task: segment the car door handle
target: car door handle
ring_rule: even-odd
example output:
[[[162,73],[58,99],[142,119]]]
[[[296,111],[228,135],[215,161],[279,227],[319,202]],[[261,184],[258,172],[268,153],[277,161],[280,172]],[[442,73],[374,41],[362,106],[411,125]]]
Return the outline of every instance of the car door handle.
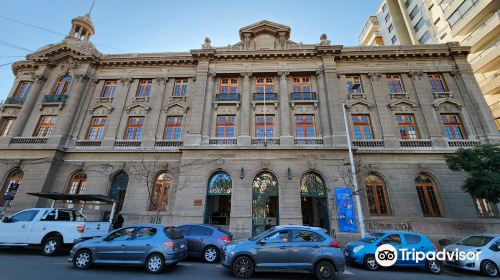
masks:
[[[148,245],[148,247],[152,245],[148,244],[146,244],[147,247]]]
[[[286,249],[288,247],[286,246],[280,246],[280,249]]]

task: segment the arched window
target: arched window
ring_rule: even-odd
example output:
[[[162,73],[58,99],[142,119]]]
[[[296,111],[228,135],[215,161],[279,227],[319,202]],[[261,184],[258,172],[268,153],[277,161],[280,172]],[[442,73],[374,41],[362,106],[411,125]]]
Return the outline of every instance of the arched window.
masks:
[[[82,172],[77,172],[79,173],[74,174],[71,179],[69,185],[67,192],[69,194],[83,194],[87,180],[87,176],[86,173]]]
[[[416,186],[417,191],[422,210],[424,216],[435,217],[442,216],[442,212],[441,209],[439,196],[436,185],[432,178],[426,175],[420,175],[417,176],[415,180]]]
[[[205,223],[216,225],[220,225],[225,226],[229,225],[230,220],[231,200],[232,184],[232,180],[229,174],[223,171],[218,171],[213,174],[208,180],[206,204],[205,217]]]
[[[371,174],[366,177],[364,181],[367,197],[369,209],[371,215],[387,215],[390,213],[389,202],[386,188],[384,180],[380,176],[373,174]]]
[[[19,170],[14,170],[16,171],[12,171],[6,179],[2,187],[0,195],[0,208],[5,206],[10,207],[12,206],[14,198],[15,198],[17,191],[21,184],[23,179],[24,174],[23,171]]]
[[[328,206],[326,185],[322,177],[317,172],[306,172],[303,176],[300,182],[301,204],[303,226],[304,225],[319,227],[326,229],[329,233],[330,228],[329,223]]]
[[[72,79],[72,77],[70,76],[64,76],[58,80],[54,88],[52,95],[60,96],[65,95],[67,95]]]
[[[155,179],[150,195],[149,211],[163,211],[167,209],[168,202],[169,196],[168,198],[169,190],[174,182],[172,178],[168,173],[163,172],[158,175]]]

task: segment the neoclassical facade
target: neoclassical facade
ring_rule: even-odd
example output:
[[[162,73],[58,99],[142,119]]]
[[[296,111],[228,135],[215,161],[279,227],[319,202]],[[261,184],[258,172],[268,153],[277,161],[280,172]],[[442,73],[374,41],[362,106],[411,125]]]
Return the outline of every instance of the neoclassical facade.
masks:
[[[28,192],[52,192],[104,194],[116,199],[126,224],[154,222],[177,225],[185,223],[209,223],[227,226],[238,237],[248,237],[263,230],[268,220],[275,224],[307,224],[336,230],[338,238],[351,239],[360,234],[339,230],[343,204],[336,201],[335,194],[338,188],[353,188],[348,162],[348,133],[353,147],[366,228],[370,231],[394,229],[423,232],[435,239],[460,237],[473,232],[500,232],[497,205],[464,193],[460,187],[467,175],[449,171],[443,157],[459,148],[499,142],[500,137],[466,58],[470,49],[454,44],[412,46],[348,47],[331,44],[324,34],[316,45],[290,41],[291,27],[267,21],[262,21],[239,29],[240,42],[226,47],[212,47],[208,37],[201,48],[179,53],[101,54],[89,40],[95,31],[89,16],[73,19],[70,34],[61,42],[43,47],[12,66],[16,79],[8,98],[1,106],[0,169],[2,193],[8,193],[13,200],[3,201],[9,213],[23,208],[50,205],[47,200],[29,196]],[[79,207],[78,203],[67,202],[67,207]]]

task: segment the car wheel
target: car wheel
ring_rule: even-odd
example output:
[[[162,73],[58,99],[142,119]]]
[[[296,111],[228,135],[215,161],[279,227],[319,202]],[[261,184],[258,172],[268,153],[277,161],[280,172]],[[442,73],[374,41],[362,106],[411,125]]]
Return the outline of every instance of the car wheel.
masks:
[[[364,260],[364,266],[369,270],[373,271],[378,270],[379,266],[376,260],[374,255],[367,255]]]
[[[242,279],[250,278],[252,276],[254,269],[253,263],[251,259],[249,257],[245,256],[239,256],[241,257],[237,257],[233,264],[232,269],[232,271],[235,277]]]
[[[499,274],[499,270],[495,263],[490,260],[486,260],[481,263],[481,269],[482,273],[490,277],[497,277]]]
[[[164,262],[164,257],[160,254],[156,253],[149,255],[146,261],[146,271],[149,273],[160,273],[163,271],[165,263]]]
[[[77,252],[74,257],[73,262],[74,267],[77,269],[83,270],[89,268],[92,264],[92,255],[90,251],[85,249]]]
[[[55,256],[60,250],[62,246],[62,242],[61,237],[57,236],[53,236],[46,238],[42,243],[42,254],[46,256]]]
[[[316,265],[315,270],[315,275],[318,280],[333,280],[335,277],[335,268],[333,264],[327,261],[321,261]]]
[[[428,270],[432,273],[435,274],[440,274],[442,271],[442,265],[440,261],[434,260],[429,260],[426,265]]]
[[[209,246],[203,250],[203,260],[208,263],[215,263],[219,258],[219,252],[217,248],[213,246]]]

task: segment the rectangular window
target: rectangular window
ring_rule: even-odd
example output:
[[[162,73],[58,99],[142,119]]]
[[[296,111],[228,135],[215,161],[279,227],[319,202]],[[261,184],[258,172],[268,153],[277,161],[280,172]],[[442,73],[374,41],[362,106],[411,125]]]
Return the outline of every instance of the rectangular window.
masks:
[[[418,13],[419,12],[419,8],[417,4],[410,13],[409,16],[412,21]]]
[[[146,79],[148,80],[140,80],[139,83],[138,88],[136,93],[136,97],[149,97],[152,85],[152,80],[150,79]]]
[[[383,7],[382,5],[382,11],[385,12],[387,11],[387,4],[384,3]]]
[[[258,138],[270,138],[274,137],[274,116],[266,116],[258,115],[257,117],[256,115],[255,126],[255,136]]]
[[[393,45],[396,44],[397,40],[397,38],[395,34],[391,39],[391,41]]]
[[[413,0],[406,0],[405,3],[405,7],[407,8],[411,5],[412,1]]]
[[[476,207],[478,213],[480,217],[499,217],[499,213],[496,204],[484,199],[475,198],[474,200]]]
[[[370,119],[369,115],[352,115],[353,132],[355,141],[356,140],[368,140],[373,139],[371,125]]]
[[[188,79],[176,79],[175,82],[173,94],[173,96],[186,96],[188,83]]]
[[[315,137],[315,125],[314,116],[312,115],[296,115],[295,119],[296,133],[296,137],[302,138]]]
[[[231,138],[235,136],[235,118],[234,114],[229,116],[219,116],[217,117],[216,128],[216,137],[221,138]]]
[[[93,117],[90,124],[87,135],[87,140],[94,140],[98,141],[102,140],[103,134],[107,119],[106,117]]]
[[[271,77],[257,77],[256,82],[256,87],[257,93],[272,93],[274,92],[273,87],[274,87],[273,78]]]
[[[398,128],[400,135],[400,139],[405,140],[412,140],[419,139],[419,137],[415,120],[413,114],[397,114],[395,118]]]
[[[400,75],[387,75],[387,82],[390,94],[391,93],[404,93],[405,91]]]
[[[355,93],[363,93],[363,89],[360,76],[354,75],[350,75],[345,77],[346,79],[346,84],[348,93],[352,94]]]
[[[101,97],[108,97],[110,98],[114,96],[114,92],[117,85],[117,81],[115,80],[107,80],[109,81],[105,81],[103,88],[101,92]]]
[[[307,93],[312,92],[312,89],[310,77],[293,77],[292,82],[293,93]]]
[[[453,13],[447,20],[450,26],[450,27],[454,28],[453,27],[459,20],[463,18],[463,17],[470,9],[474,7],[475,3],[479,1],[480,0],[465,0]]]
[[[415,33],[418,33],[421,29],[424,26],[425,22],[423,18],[421,18],[414,26]]]
[[[388,28],[389,33],[391,33],[393,29],[393,24],[390,24]]]
[[[419,40],[420,44],[424,44],[428,42],[430,38],[430,33],[427,31],[426,31]]]
[[[388,22],[390,18],[390,14],[387,14],[385,17],[385,22]]]
[[[144,117],[129,117],[127,128],[125,132],[124,139],[129,140],[140,140],[141,138],[142,130],[144,123]]]
[[[51,135],[56,125],[58,116],[48,115],[44,115],[46,116],[41,116],[37,127],[33,136],[38,137],[47,137]]]
[[[17,119],[14,117],[6,117],[2,118],[2,124],[0,134],[0,136],[4,136],[8,135],[8,134],[14,123],[14,121]]]
[[[465,133],[461,123],[460,118],[458,114],[441,114],[441,122],[445,131],[447,137],[451,140],[458,140],[465,139]]]
[[[236,94],[238,91],[238,79],[236,78],[222,78],[220,79],[219,88],[219,94]]]
[[[179,116],[175,117],[167,117],[165,130],[164,133],[164,140],[180,140],[182,136],[182,131],[183,117]]]
[[[433,94],[434,93],[447,92],[447,88],[444,80],[442,75],[440,74],[428,74],[428,76],[431,86]]]
[[[14,97],[17,97],[25,99],[28,96],[31,89],[33,85],[33,82],[28,82],[22,81],[18,86],[14,95]]]

